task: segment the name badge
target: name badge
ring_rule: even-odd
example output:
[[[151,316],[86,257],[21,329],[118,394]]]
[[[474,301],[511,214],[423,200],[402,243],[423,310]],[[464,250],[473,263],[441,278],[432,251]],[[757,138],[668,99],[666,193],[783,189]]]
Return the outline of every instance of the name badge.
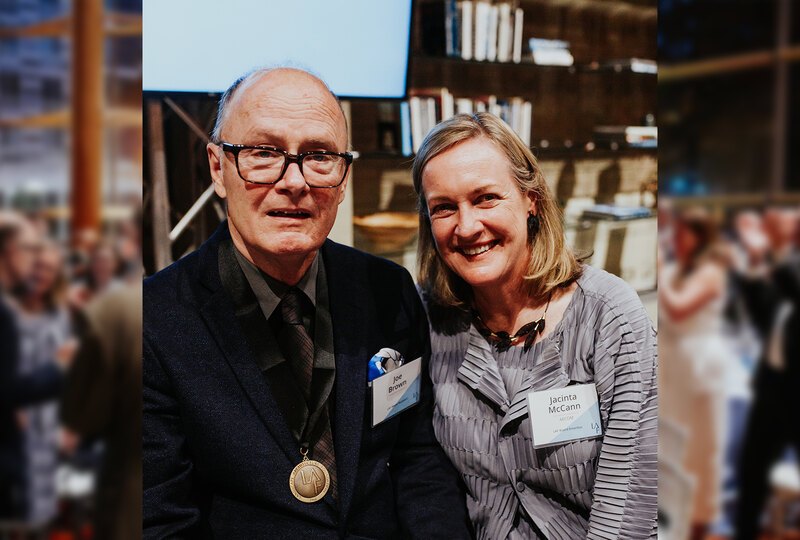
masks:
[[[372,427],[406,410],[419,402],[421,385],[421,358],[418,358],[380,376],[369,383],[372,389]]]
[[[573,385],[562,388],[530,392],[527,397],[534,444],[534,448],[544,447],[580,439],[593,438],[603,435],[596,386],[592,384]]]

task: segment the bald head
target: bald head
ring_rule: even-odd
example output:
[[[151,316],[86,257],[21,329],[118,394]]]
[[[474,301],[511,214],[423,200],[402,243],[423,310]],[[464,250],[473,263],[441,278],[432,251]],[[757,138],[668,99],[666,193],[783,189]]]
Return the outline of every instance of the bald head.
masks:
[[[299,89],[303,89],[308,92],[318,91],[330,99],[327,105],[335,104],[346,135],[347,129],[346,117],[337,96],[332,92],[325,82],[315,75],[301,69],[285,67],[277,67],[275,68],[260,68],[252,71],[240,77],[226,90],[220,99],[215,124],[211,134],[211,140],[214,144],[222,141],[223,131],[227,122],[231,115],[231,110],[236,108],[242,96],[255,86],[264,86],[260,83],[265,83],[267,88],[272,88],[287,84]]]

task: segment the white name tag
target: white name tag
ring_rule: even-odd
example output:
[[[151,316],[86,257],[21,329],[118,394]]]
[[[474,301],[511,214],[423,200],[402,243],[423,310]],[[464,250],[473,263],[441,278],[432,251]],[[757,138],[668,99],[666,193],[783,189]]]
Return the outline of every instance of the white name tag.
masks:
[[[543,447],[581,439],[598,437],[602,435],[602,431],[596,385],[592,384],[573,385],[562,388],[530,392],[527,397],[534,444],[535,448]]]
[[[394,416],[418,403],[420,399],[421,379],[421,357],[399,367],[373,380],[370,384],[372,388],[372,427]]]

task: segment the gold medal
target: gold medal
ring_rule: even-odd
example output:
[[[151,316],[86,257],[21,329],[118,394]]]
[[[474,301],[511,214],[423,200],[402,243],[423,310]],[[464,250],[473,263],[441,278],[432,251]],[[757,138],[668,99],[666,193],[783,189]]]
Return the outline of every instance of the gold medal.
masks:
[[[299,464],[295,466],[290,475],[289,482],[289,486],[292,493],[299,501],[306,503],[313,503],[323,498],[328,492],[330,485],[330,477],[328,472],[324,465],[307,457],[307,449],[301,449],[303,460]]]

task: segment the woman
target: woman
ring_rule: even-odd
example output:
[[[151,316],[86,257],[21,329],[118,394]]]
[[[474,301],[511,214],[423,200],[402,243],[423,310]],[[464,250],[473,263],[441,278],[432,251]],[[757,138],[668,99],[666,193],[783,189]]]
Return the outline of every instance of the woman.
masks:
[[[51,364],[62,363],[65,356],[71,356],[76,346],[72,333],[72,327],[64,296],[66,285],[63,267],[64,260],[59,247],[47,241],[37,253],[31,276],[22,288],[15,291],[19,309],[18,322],[20,337],[20,375],[33,373]],[[60,442],[57,404],[55,400],[27,408],[19,412],[18,417],[25,439],[25,453],[28,458],[26,474],[27,521],[38,526],[49,522],[57,515],[56,472],[59,446],[72,438],[70,434],[63,434]]]
[[[93,299],[105,292],[116,288],[121,284],[117,276],[119,269],[119,258],[113,244],[107,239],[96,244],[90,251],[87,268],[85,281],[75,284],[70,292],[70,299],[73,309],[85,309]]]
[[[680,464],[694,479],[694,499],[690,519],[691,539],[704,539],[708,528],[716,519],[720,507],[721,470],[723,459],[726,398],[726,371],[736,354],[723,335],[723,312],[726,302],[728,253],[718,238],[718,230],[713,218],[700,208],[683,210],[675,217],[673,249],[675,262],[671,264],[659,263],[659,287],[661,375],[662,394],[661,420],[680,429],[685,435],[685,459]]]
[[[413,164],[414,185],[420,199],[419,280],[431,320],[431,371],[435,392],[434,427],[438,440],[462,476],[467,490],[470,516],[478,538],[655,538],[657,506],[656,495],[656,343],[653,328],[635,292],[615,276],[581,264],[565,245],[559,209],[529,148],[497,117],[480,112],[474,116],[459,115],[436,126],[425,139]],[[599,409],[603,435],[543,446],[531,438],[544,412],[534,407],[532,422],[526,400],[542,391],[589,384],[597,385],[591,393]],[[588,400],[587,411],[597,407]]]

